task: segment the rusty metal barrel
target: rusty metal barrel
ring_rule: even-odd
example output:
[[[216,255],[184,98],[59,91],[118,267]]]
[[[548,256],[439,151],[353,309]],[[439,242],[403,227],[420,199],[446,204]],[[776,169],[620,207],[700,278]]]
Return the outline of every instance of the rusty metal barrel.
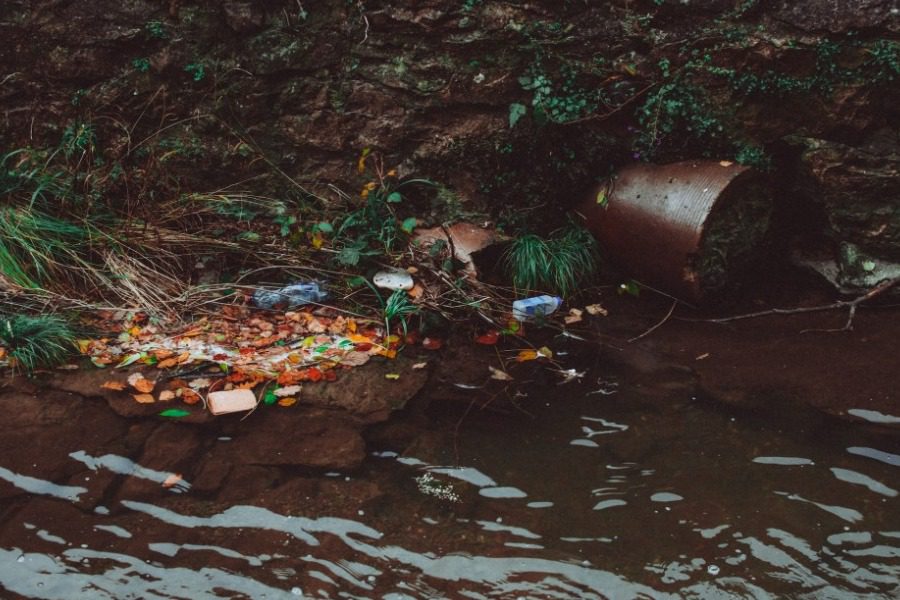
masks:
[[[727,161],[687,161],[664,165],[634,164],[621,169],[616,176],[597,187],[578,208],[578,212],[585,220],[585,225],[597,238],[606,255],[637,280],[686,300],[695,301],[707,298],[726,287],[730,279],[751,261],[768,228],[772,205],[771,194],[766,181],[761,174],[747,167]]]

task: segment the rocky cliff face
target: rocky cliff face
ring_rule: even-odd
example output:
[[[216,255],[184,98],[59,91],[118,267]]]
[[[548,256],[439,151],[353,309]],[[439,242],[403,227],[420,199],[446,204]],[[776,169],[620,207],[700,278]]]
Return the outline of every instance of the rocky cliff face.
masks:
[[[294,0],[225,1],[157,0],[10,0],[0,4],[0,150],[68,144],[104,172],[102,190],[141,207],[185,192],[210,191],[228,185],[289,200],[303,200],[311,192],[327,202],[341,198],[334,186],[355,196],[357,158],[368,147],[406,176],[428,176],[504,222],[537,214],[549,225],[599,177],[635,158],[660,161],[706,156],[751,163],[778,173],[782,202],[822,211],[829,235],[858,243],[880,255],[897,257],[900,217],[896,172],[900,124],[900,9],[896,0],[624,0],[612,1],[360,0],[311,3]]]

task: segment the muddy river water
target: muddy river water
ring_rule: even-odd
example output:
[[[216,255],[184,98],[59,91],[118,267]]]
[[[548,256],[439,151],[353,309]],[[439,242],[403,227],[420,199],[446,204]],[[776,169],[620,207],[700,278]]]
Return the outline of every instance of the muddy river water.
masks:
[[[865,415],[878,422],[854,424],[795,408],[788,417],[726,408],[678,381],[633,381],[588,361],[582,378],[563,385],[544,379],[518,389],[521,410],[502,415],[472,409],[460,423],[461,410],[432,411],[428,427],[407,447],[373,446],[361,469],[351,472],[298,473],[260,484],[265,472],[247,475],[252,496],[219,494],[213,499],[197,492],[188,477],[162,487],[170,473],[146,468],[91,437],[61,436],[53,451],[70,463],[69,478],[48,480],[40,453],[24,444],[0,455],[3,524],[0,547],[0,597],[9,598],[749,598],[900,598],[900,431],[890,415]],[[146,480],[161,488],[157,496],[129,495],[128,484],[86,503],[96,480]]]

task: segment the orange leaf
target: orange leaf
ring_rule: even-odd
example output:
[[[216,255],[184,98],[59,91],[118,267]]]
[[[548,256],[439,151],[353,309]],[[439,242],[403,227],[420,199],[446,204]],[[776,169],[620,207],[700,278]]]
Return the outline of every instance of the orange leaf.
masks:
[[[133,397],[138,403],[154,403],[155,399],[153,395],[148,393],[144,393],[140,394],[134,394]]]
[[[282,398],[277,401],[278,405],[285,407],[289,407],[293,405],[297,402],[297,399],[293,397],[286,398]]]
[[[519,352],[516,358],[516,362],[522,362],[534,360],[538,358],[538,351],[530,349],[526,349]]]
[[[187,404],[192,405],[198,403],[201,399],[200,395],[196,392],[188,388],[183,388],[181,396],[182,400]]]
[[[306,370],[307,375],[310,381],[316,382],[320,381],[323,377],[323,373],[318,368],[312,367]]]
[[[139,372],[134,372],[128,378],[128,383],[136,390],[143,393],[151,393],[155,386],[155,382],[147,379]]]
[[[121,391],[125,389],[125,385],[120,382],[111,380],[102,384],[100,388]]]
[[[175,366],[179,363],[177,358],[169,358],[159,362],[156,366],[160,369],[167,369]]]
[[[179,364],[182,364],[186,362],[190,359],[190,353],[188,352],[184,352],[178,356],[177,360]]]
[[[158,349],[153,352],[153,354],[157,359],[161,361],[170,357],[175,353],[171,350],[163,349]]]

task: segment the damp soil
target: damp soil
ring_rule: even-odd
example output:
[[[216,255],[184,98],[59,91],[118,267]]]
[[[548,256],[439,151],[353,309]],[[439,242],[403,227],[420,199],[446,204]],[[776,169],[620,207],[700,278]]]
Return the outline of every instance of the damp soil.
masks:
[[[626,341],[662,320],[671,304],[648,293],[638,298],[607,295],[604,303],[612,314],[571,327],[584,341],[550,331],[531,333],[552,348],[561,369],[575,369],[571,381],[538,362],[510,365],[511,383],[489,379],[486,366],[511,349],[447,343],[419,395],[387,422],[359,425],[366,446],[347,433],[352,462],[314,465],[286,459],[298,452],[297,438],[328,438],[327,426],[311,432],[298,422],[283,426],[285,409],[195,423],[179,423],[115,413],[105,400],[46,387],[30,391],[6,389],[0,397],[0,586],[8,598],[380,598],[843,597],[894,598],[900,593],[900,428],[891,358],[899,327],[895,307],[860,310],[849,333],[800,333],[805,329],[843,326],[844,313],[784,315],[726,326],[692,320],[706,315],[681,306],[656,331],[630,344]],[[778,299],[745,294],[749,306]]]

